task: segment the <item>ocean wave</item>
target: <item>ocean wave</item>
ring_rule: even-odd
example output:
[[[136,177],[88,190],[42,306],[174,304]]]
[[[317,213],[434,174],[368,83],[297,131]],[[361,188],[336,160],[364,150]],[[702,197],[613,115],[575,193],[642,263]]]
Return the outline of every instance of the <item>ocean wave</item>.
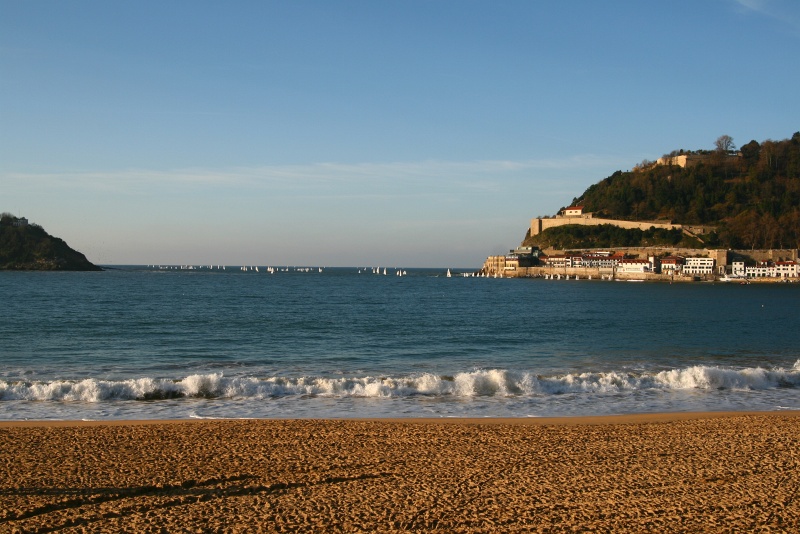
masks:
[[[225,377],[222,373],[194,374],[178,380],[149,378],[121,380],[106,380],[0,381],[0,401],[25,400],[29,401],[98,402],[117,400],[152,401],[183,398],[264,399],[286,397],[348,397],[381,398],[421,396],[454,398],[493,397],[539,397],[551,395],[590,393],[607,394],[647,390],[718,390],[762,390],[778,388],[794,388],[800,386],[800,359],[790,368],[749,368],[739,369],[710,366],[695,366],[652,373],[614,372],[592,372],[546,376],[532,373],[497,369],[476,370],[452,375],[417,374],[401,377],[250,377]]]

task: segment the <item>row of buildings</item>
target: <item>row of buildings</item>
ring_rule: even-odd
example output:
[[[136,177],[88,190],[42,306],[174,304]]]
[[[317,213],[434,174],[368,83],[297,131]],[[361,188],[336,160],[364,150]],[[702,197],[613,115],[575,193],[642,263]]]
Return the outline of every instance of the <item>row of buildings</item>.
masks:
[[[648,255],[647,258],[632,257],[621,252],[609,251],[596,251],[547,255],[535,247],[518,247],[505,255],[488,257],[482,269],[483,274],[510,276],[545,274],[549,272],[570,271],[575,274],[575,270],[596,270],[598,275],[608,274],[629,276],[638,274],[659,275],[670,277],[728,277],[745,279],[770,278],[786,279],[793,278],[800,278],[800,263],[793,261],[759,261],[749,265],[742,261],[719,263],[715,257],[686,257],[678,255]]]
[[[732,269],[730,274],[734,277],[743,277],[748,279],[767,278],[780,278],[784,279],[800,277],[800,263],[793,261],[781,261],[773,262],[766,261],[759,262],[754,266],[746,266],[744,262],[732,262]]]

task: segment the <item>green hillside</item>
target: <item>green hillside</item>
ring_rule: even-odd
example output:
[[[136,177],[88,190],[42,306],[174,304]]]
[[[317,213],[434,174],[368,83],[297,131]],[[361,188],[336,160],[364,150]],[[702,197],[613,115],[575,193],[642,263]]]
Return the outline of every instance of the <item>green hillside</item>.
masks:
[[[3,213],[0,217],[0,270],[62,270],[79,271],[102,270],[88,261],[84,255],[72,249],[62,240],[47,233],[42,227],[35,224],[26,224],[20,225],[21,220],[7,213]]]
[[[583,205],[585,212],[593,212],[596,217],[637,221],[665,220],[684,225],[714,226],[717,230],[701,237],[696,246],[744,249],[800,248],[800,131],[789,139],[778,141],[751,141],[735,151],[729,137],[723,136],[728,143],[713,151],[673,151],[664,158],[690,155],[701,161],[683,168],[675,164],[660,164],[644,161],[629,172],[618,171],[590,187],[580,196],[573,200],[573,205]],[[569,241],[576,249],[582,244],[591,247],[601,240],[607,246],[630,246],[641,237],[641,246],[646,246],[645,241],[668,240],[667,236],[646,236],[639,230],[620,231],[609,241],[609,229],[566,226],[547,230],[534,238],[527,237],[525,243],[549,246]]]

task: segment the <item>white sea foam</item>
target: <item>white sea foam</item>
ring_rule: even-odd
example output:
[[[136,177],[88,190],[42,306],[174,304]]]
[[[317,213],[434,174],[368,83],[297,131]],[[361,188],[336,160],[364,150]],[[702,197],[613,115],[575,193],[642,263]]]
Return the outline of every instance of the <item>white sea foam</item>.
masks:
[[[0,401],[22,400],[33,401],[89,402],[94,403],[117,400],[158,400],[180,398],[264,399],[289,397],[382,398],[419,396],[468,399],[481,397],[510,398],[544,397],[563,394],[602,394],[654,390],[762,390],[800,387],[800,360],[790,368],[745,368],[739,369],[710,366],[695,366],[652,373],[634,373],[617,371],[551,375],[496,369],[476,370],[443,376],[428,373],[394,377],[278,377],[227,377],[220,373],[195,374],[176,380],[145,377],[118,381],[93,379],[40,381],[0,381]]]

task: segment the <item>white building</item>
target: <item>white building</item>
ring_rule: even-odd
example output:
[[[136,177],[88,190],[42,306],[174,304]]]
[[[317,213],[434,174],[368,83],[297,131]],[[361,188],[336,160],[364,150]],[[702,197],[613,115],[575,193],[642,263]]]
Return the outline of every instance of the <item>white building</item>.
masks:
[[[621,273],[643,273],[652,271],[652,264],[650,261],[643,259],[622,259],[617,263],[616,272]]]
[[[781,278],[797,278],[800,274],[800,264],[793,261],[780,261],[775,263],[775,276]]]
[[[796,278],[800,276],[800,265],[793,261],[780,261],[775,263],[769,262],[758,262],[756,266],[751,266],[745,267],[745,274],[747,278]]]
[[[583,212],[583,206],[570,206],[564,210],[564,216],[569,217],[578,217],[582,216]]]
[[[686,258],[682,271],[686,275],[698,275],[713,274],[715,265],[715,260],[711,258],[698,257],[700,258]]]
[[[567,267],[580,267],[585,266],[584,264],[582,255],[567,255]]]
[[[616,266],[620,258],[612,255],[611,253],[587,253],[582,256],[582,262],[584,267],[603,268],[611,268]]]
[[[769,276],[769,268],[766,262],[760,262],[755,266],[747,266],[745,269],[747,278],[764,278]]]
[[[672,275],[680,273],[682,269],[685,262],[685,258],[678,256],[668,256],[661,258],[660,266],[661,274]]]

